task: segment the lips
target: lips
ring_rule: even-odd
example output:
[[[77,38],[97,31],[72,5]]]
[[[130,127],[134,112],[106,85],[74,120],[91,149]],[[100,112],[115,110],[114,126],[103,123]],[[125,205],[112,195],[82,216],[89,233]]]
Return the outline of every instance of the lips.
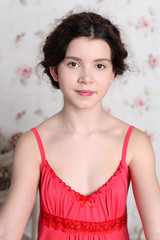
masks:
[[[89,96],[93,94],[94,94],[94,92],[90,90],[79,90],[75,91],[80,95],[83,96]]]

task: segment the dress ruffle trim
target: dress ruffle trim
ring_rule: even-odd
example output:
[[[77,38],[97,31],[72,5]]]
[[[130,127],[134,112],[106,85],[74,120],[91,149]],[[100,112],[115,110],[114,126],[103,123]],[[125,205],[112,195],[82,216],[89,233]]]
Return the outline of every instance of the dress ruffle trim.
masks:
[[[98,222],[91,222],[79,221],[71,219],[68,219],[52,215],[41,211],[41,218],[42,224],[43,224],[50,228],[54,228],[56,230],[61,230],[64,232],[79,233],[83,234],[87,233],[94,234],[101,234],[112,233],[112,232],[121,230],[121,228],[125,226],[127,221],[126,214],[125,215],[118,218],[110,221]]]
[[[54,171],[50,166],[47,160],[46,160],[44,161],[43,162],[43,166],[49,171],[47,172],[51,174],[50,175],[57,179],[61,186],[62,186],[67,190],[72,193],[76,196],[77,196],[77,200],[79,200],[85,202],[89,201],[91,204],[92,207],[92,203],[95,202],[94,197],[97,195],[101,194],[103,190],[107,188],[114,180],[116,177],[120,175],[123,167],[126,166],[128,170],[128,166],[123,164],[125,163],[121,160],[121,161],[117,169],[114,174],[110,177],[108,181],[103,184],[100,188],[91,194],[87,196],[84,195],[74,190],[59,178]],[[83,207],[83,204],[82,205]]]

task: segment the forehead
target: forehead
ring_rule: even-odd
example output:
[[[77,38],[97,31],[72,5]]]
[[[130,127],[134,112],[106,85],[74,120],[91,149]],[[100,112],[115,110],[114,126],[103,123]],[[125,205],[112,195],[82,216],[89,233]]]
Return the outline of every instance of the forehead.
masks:
[[[74,56],[82,58],[94,58],[92,59],[99,58],[106,58],[104,57],[110,58],[111,56],[111,50],[109,45],[108,44],[108,43],[101,39],[91,39],[87,37],[80,37],[71,41],[67,47],[66,56]]]

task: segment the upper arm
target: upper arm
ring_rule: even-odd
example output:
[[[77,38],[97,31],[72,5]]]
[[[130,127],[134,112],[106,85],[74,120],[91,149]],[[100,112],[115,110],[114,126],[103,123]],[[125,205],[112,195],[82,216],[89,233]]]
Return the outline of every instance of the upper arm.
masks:
[[[155,157],[153,149],[150,141],[148,137],[142,132],[136,129],[134,129],[133,136],[131,140],[131,145],[133,154],[132,156],[132,160],[129,165],[131,176],[132,186],[135,199],[137,206],[142,222],[145,234],[147,239],[157,239],[156,237],[154,238],[160,229],[160,189],[156,174]],[[158,239],[160,239],[160,234]]]
[[[15,150],[13,164],[13,171],[11,184],[7,198],[2,208],[0,216],[0,235],[7,234],[8,238],[6,239],[17,239],[15,240],[21,239],[24,230],[28,220],[33,207],[37,192],[39,182],[40,172],[40,156],[38,153],[38,147],[35,140],[34,134],[30,131],[26,133],[19,139]]]

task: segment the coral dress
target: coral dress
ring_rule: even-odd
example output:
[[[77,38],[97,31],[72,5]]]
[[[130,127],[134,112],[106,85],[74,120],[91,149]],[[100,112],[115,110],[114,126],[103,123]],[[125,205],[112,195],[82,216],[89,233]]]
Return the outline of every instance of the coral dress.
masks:
[[[130,179],[129,169],[125,161],[128,143],[132,131],[134,127],[130,126],[125,138],[122,153],[122,157],[119,166],[114,174],[106,183],[93,193],[87,196],[85,196],[73,190],[61,180],[50,166],[45,157],[45,154],[41,139],[36,129],[34,127],[32,130],[37,139],[42,158],[41,167],[40,165],[41,175],[39,188],[40,192],[40,213],[38,227],[38,240],[129,240],[129,236],[127,228],[127,216],[126,203],[127,195]]]

